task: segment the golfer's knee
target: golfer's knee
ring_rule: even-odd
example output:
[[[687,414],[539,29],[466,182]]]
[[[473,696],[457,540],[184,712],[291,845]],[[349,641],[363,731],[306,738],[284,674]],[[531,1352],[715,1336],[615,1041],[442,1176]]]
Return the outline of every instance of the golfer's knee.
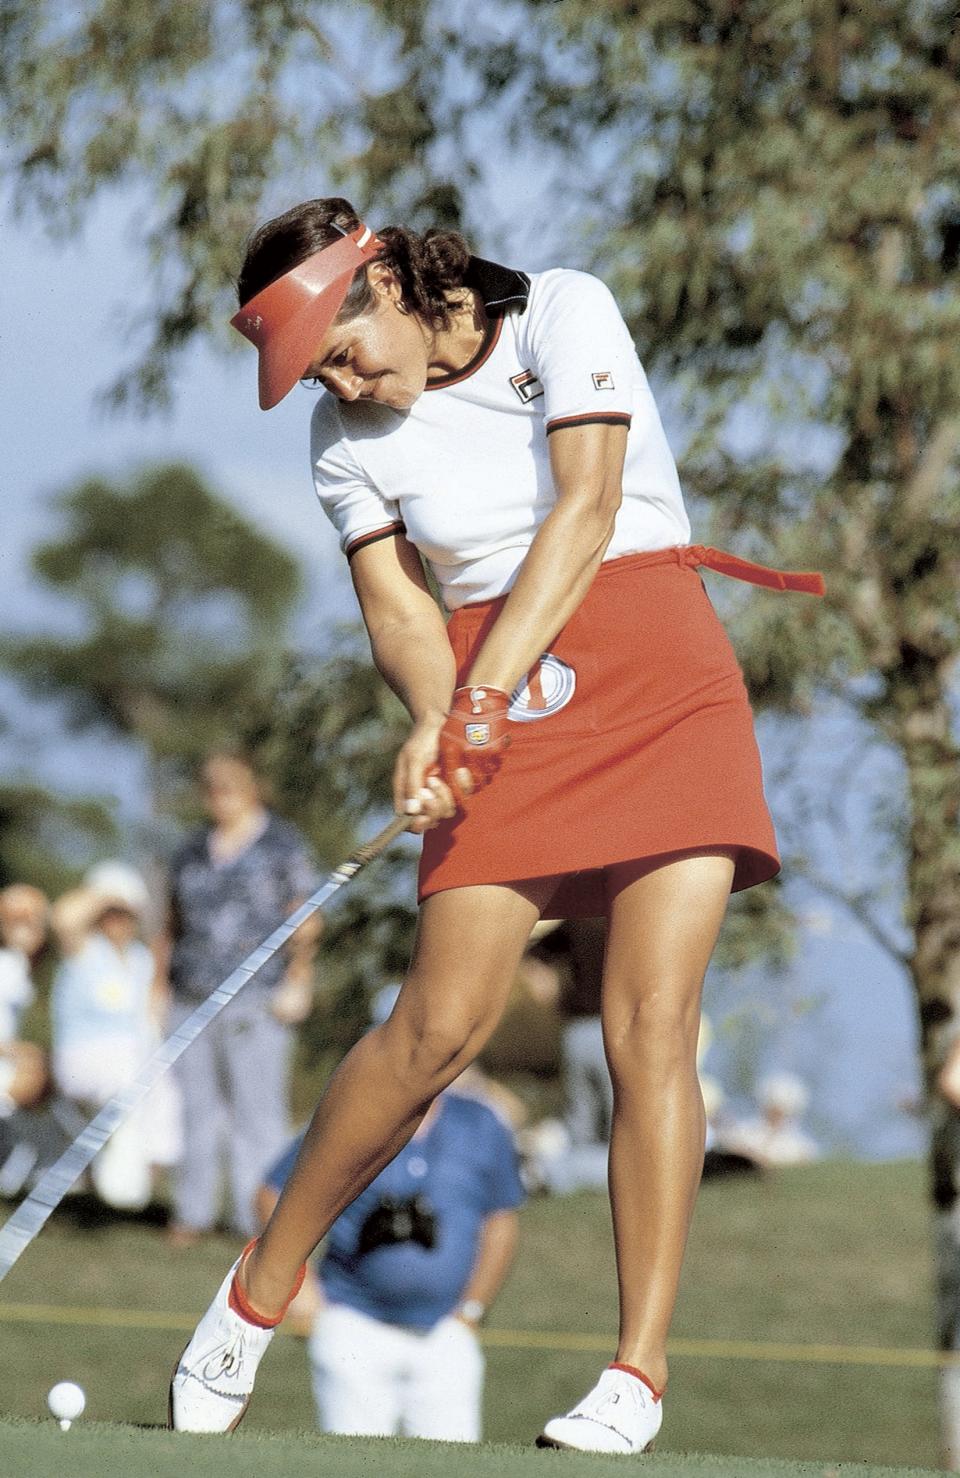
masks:
[[[485,1020],[470,1013],[454,1012],[439,1018],[412,1016],[408,1019],[392,1022],[395,1058],[399,1072],[410,1082],[426,1089],[437,1091],[455,1079],[475,1057],[489,1033]]]
[[[604,1023],[605,1048],[612,1077],[616,1080],[658,1079],[695,1072],[700,1017],[698,1004],[674,998],[673,993],[652,993],[648,998],[628,1000],[609,1012]]]

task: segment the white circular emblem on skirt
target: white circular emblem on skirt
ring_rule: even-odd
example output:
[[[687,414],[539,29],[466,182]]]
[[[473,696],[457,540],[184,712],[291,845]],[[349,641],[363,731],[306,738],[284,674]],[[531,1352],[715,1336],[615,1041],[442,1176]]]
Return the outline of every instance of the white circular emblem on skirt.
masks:
[[[531,722],[549,717],[567,705],[574,695],[576,684],[576,675],[574,669],[549,652],[543,655],[535,667],[519,682],[512,695],[508,710],[508,717],[515,722]]]

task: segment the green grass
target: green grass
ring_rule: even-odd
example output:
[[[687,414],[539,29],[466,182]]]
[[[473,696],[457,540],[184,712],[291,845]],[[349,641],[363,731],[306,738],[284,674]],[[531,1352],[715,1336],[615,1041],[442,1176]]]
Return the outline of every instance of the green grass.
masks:
[[[49,1425],[0,1420],[0,1449],[4,1472],[38,1478],[120,1478],[147,1478],[258,1478],[451,1478],[560,1478],[622,1478],[641,1460],[643,1478],[926,1478],[932,1470],[742,1458],[724,1458],[694,1454],[657,1454],[639,1460],[536,1451],[528,1446],[491,1444],[470,1450],[453,1444],[404,1442],[400,1440],[325,1438],[306,1432],[285,1436],[265,1434],[224,1438],[193,1438],[162,1432],[140,1432],[116,1426],[92,1425],[63,1434]]]
[[[245,1475],[326,1478],[379,1474],[525,1474],[528,1465],[603,1478],[623,1463],[531,1451],[527,1445],[545,1418],[581,1396],[612,1349],[616,1309],[608,1213],[603,1196],[535,1200],[525,1210],[519,1264],[494,1313],[488,1336],[486,1434],[491,1445],[472,1452],[424,1444],[349,1442],[315,1437],[303,1342],[281,1336],[265,1363],[243,1434],[227,1444],[131,1429],[162,1423],[169,1370],[237,1246],[220,1238],[186,1254],[169,1251],[155,1229],[127,1222],[81,1232],[67,1219],[55,1218],[0,1287],[0,1408],[8,1416],[35,1420],[0,1424],[0,1474],[59,1475],[68,1442],[71,1475]],[[772,1180],[709,1181],[701,1192],[675,1325],[665,1427],[644,1475],[846,1474],[853,1462],[856,1474],[930,1471],[939,1464],[935,1368],[920,1353],[930,1348],[930,1278],[923,1168],[917,1165],[872,1166],[830,1163],[783,1173]],[[88,1393],[88,1415],[66,1436],[43,1417],[46,1390],[64,1377],[80,1381]],[[804,1346],[812,1358],[796,1359],[786,1346]]]

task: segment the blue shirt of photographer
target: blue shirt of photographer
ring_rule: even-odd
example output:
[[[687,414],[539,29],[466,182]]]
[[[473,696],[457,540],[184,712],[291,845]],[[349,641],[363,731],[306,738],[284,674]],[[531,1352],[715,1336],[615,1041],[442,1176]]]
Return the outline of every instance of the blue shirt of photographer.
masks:
[[[386,1323],[428,1331],[459,1303],[475,1263],[483,1223],[492,1213],[515,1208],[524,1200],[512,1133],[489,1107],[477,1100],[449,1091],[439,1099],[439,1112],[426,1134],[409,1143],[332,1225],[319,1271],[325,1297]],[[437,1223],[433,1249],[411,1242],[382,1246],[358,1257],[356,1251],[361,1228],[383,1195],[403,1199],[420,1194],[432,1207]],[[302,1135],[269,1172],[266,1182],[279,1191],[291,1171]]]

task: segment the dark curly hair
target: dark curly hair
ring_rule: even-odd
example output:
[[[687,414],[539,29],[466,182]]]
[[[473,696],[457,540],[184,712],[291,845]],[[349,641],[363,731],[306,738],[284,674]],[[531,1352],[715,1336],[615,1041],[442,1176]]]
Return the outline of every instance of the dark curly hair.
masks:
[[[239,303],[241,307],[265,287],[310,256],[362,224],[349,201],[334,197],[305,201],[261,225],[250,238],[237,284]],[[445,293],[462,285],[470,253],[463,236],[453,231],[431,230],[421,236],[403,227],[389,227],[376,231],[385,248],[374,260],[382,261],[394,271],[401,285],[404,306],[434,328],[449,328],[452,308]],[[376,303],[364,270],[355,274],[337,321],[348,321],[370,311]]]

